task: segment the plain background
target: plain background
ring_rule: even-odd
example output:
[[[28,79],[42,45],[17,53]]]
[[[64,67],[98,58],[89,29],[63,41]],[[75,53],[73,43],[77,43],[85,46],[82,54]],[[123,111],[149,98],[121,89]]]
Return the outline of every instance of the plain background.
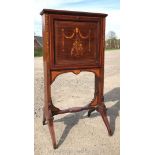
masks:
[[[154,144],[155,142],[155,111],[154,113],[155,106],[154,91],[155,85],[155,38],[154,5],[154,1],[152,0],[143,1],[139,0],[136,1],[132,0],[122,0],[121,3],[121,52],[121,103],[121,155],[137,155],[155,154]],[[18,155],[29,155],[34,154],[34,106],[34,67],[33,46],[34,32],[33,25],[34,27],[33,12],[33,1],[28,0],[26,1],[17,0],[11,1],[7,0],[1,2],[0,15],[0,94],[0,155],[7,155],[13,154]]]

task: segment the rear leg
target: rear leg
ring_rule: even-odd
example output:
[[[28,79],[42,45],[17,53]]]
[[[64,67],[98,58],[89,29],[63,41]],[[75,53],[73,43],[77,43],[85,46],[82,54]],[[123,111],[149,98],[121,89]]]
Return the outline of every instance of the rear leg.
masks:
[[[109,136],[112,136],[113,133],[112,133],[109,122],[107,116],[106,109],[105,105],[99,105],[96,110],[99,112],[105,124],[109,134]]]

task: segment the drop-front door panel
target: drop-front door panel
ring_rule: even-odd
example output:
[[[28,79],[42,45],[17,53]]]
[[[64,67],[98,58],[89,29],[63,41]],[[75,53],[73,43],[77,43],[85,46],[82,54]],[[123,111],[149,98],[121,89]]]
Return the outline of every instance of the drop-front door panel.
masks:
[[[78,66],[78,67],[91,66],[99,66],[100,64],[100,49],[99,45],[100,39],[99,41],[100,35],[100,19],[98,18],[86,18],[82,17],[82,18],[78,17],[74,17],[66,18],[65,17],[61,18],[61,16],[53,18],[53,15],[51,21],[51,22],[53,30],[51,34],[50,33],[51,39],[52,41],[53,39],[53,44],[51,48],[51,59],[53,65],[52,68],[57,68],[70,67],[70,68]]]

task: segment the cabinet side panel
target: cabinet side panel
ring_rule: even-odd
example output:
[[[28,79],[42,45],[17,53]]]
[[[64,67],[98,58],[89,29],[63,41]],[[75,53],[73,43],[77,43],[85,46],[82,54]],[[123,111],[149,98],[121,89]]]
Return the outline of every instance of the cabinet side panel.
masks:
[[[101,47],[102,57],[101,55],[102,59],[102,63],[103,67],[102,71],[104,72],[102,72],[103,76],[103,89],[102,87],[103,92],[102,93],[104,97],[104,77],[105,63],[104,65],[105,61],[105,25],[106,19],[104,16],[102,19],[102,23],[101,21],[102,25],[102,40]]]
[[[100,38],[100,61],[102,65],[103,67],[104,65],[104,54],[105,50],[104,52],[105,46],[105,18],[101,18],[101,26],[100,31],[101,29]]]
[[[44,72],[44,106],[47,120],[49,116],[50,117],[48,114],[48,107],[50,103],[51,100],[50,95],[50,68],[49,53],[49,30],[48,32],[49,24],[49,16],[45,14],[42,17],[42,29],[43,33],[42,31],[43,35],[43,56]]]

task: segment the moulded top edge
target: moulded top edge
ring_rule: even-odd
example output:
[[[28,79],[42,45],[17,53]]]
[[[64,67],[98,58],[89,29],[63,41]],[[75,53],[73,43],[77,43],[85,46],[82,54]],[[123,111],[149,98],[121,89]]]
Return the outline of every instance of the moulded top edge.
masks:
[[[47,14],[58,14],[62,15],[60,14],[65,15],[74,15],[78,16],[76,15],[81,16],[96,16],[105,17],[109,15],[107,14],[99,13],[85,12],[73,11],[63,10],[59,10],[47,9],[43,9],[40,14],[40,15]]]

